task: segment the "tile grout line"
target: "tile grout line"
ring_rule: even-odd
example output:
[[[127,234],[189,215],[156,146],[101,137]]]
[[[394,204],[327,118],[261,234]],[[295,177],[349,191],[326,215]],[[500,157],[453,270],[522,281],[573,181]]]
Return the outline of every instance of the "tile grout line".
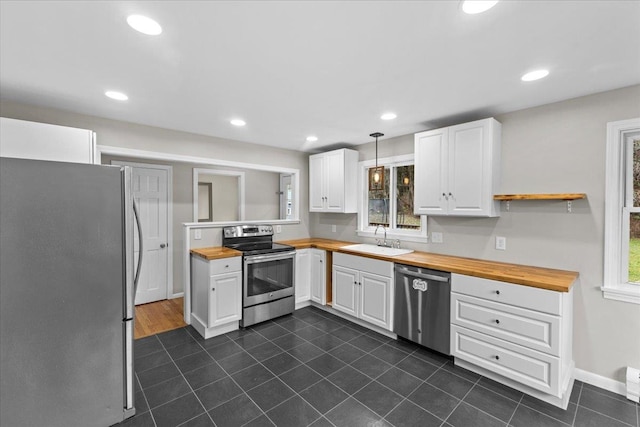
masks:
[[[511,416],[507,422],[507,426],[509,426],[515,415],[517,411],[517,410],[521,404],[521,403],[524,398],[524,394],[523,392],[518,401]]]
[[[578,395],[578,396],[576,400],[576,411],[573,418],[572,426],[575,426],[575,422],[577,417],[577,415],[580,405],[580,401],[582,393],[583,388],[583,384],[580,384]]]

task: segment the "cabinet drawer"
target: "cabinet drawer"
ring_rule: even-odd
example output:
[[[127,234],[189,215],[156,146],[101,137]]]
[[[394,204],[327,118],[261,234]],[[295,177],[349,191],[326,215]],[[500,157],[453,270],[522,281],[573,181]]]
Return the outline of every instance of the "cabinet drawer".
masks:
[[[225,258],[209,261],[209,274],[214,275],[226,273],[230,272],[241,271],[241,257],[232,257],[228,258]]]
[[[553,291],[498,281],[457,274],[452,274],[451,291],[458,293],[463,294],[498,302],[551,314],[557,315],[561,315],[562,297],[560,292]]]
[[[393,277],[393,262],[385,261],[337,252],[333,254],[333,265],[337,265],[347,267],[353,269],[367,272],[381,276],[388,277]]]
[[[555,357],[500,340],[456,325],[452,325],[451,334],[451,345],[452,355],[481,367],[549,394],[558,395],[559,381],[559,359]]]
[[[517,344],[559,357],[560,318],[556,316],[481,299],[460,294],[452,293],[451,302],[452,323]]]

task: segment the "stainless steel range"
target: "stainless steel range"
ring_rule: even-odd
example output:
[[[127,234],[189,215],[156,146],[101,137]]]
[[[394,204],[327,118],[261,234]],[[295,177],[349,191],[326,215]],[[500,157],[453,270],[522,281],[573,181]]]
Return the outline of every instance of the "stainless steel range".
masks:
[[[241,251],[243,255],[243,316],[239,326],[245,327],[293,312],[295,307],[295,298],[294,294],[295,282],[295,247],[272,242],[273,230],[272,225],[243,225],[223,228],[223,246]]]

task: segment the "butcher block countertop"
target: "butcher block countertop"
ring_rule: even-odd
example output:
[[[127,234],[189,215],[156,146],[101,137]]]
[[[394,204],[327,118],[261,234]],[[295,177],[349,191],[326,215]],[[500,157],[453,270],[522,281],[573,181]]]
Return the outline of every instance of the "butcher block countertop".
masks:
[[[514,264],[444,255],[418,251],[403,255],[391,257],[346,250],[341,247],[354,244],[349,242],[310,238],[277,242],[297,247],[295,249],[316,248],[336,252],[345,253],[404,264],[478,277],[561,292],[568,292],[578,277],[577,272]]]
[[[242,252],[232,249],[224,247],[209,247],[205,248],[191,249],[191,254],[198,256],[207,260],[212,260],[233,257],[238,256],[242,256]]]

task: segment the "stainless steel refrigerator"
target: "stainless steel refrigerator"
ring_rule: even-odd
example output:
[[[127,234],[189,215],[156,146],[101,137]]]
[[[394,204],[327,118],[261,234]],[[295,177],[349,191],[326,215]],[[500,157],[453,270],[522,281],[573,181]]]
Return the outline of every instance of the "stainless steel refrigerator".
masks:
[[[0,425],[13,427],[28,426],[109,426],[134,415],[133,329],[135,278],[139,263],[134,264],[134,233],[138,232],[131,189],[131,174],[129,168],[7,158],[1,157],[0,165]]]

